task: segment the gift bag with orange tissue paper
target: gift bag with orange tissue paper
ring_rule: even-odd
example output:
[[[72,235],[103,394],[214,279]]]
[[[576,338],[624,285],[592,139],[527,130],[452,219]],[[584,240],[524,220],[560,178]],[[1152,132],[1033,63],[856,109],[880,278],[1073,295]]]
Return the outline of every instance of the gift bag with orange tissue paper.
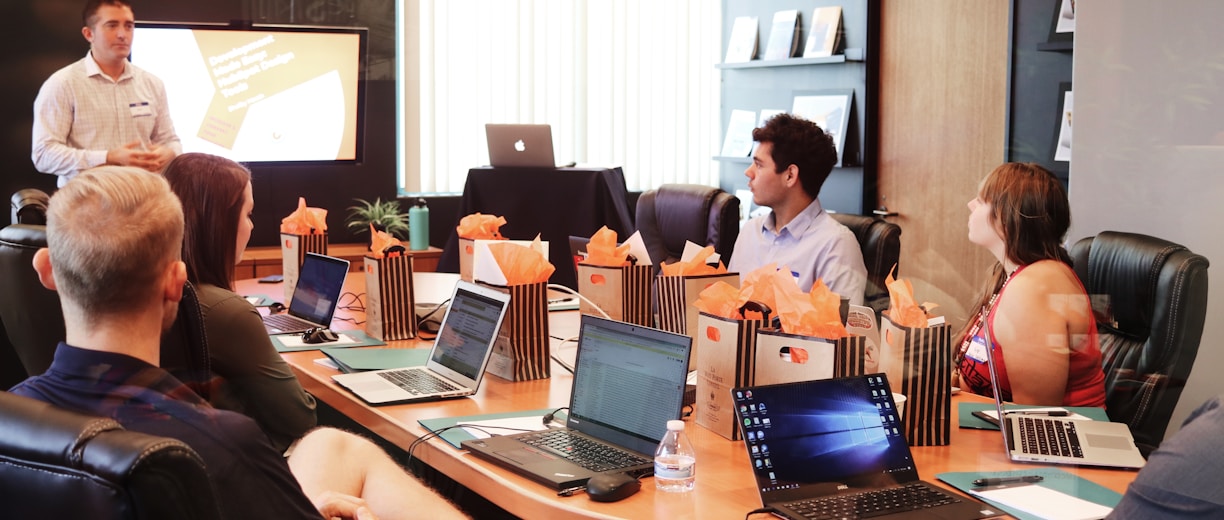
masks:
[[[830,290],[818,279],[807,294],[799,289],[787,267],[767,272],[752,272],[753,286],[772,292],[779,325],[775,328],[763,328],[757,332],[755,385],[763,385],[858,375],[864,373],[865,350],[865,337],[848,333],[843,322],[843,308],[845,299]]]
[[[722,281],[734,287],[739,287],[739,273],[729,273],[721,262],[714,266],[708,264],[715,253],[712,246],[701,247],[689,242],[685,247],[681,260],[675,263],[662,265],[660,275],[656,281],[659,318],[659,328],[671,332],[693,336],[696,342],[696,325],[698,310],[693,304],[703,290],[717,282]],[[690,369],[694,368],[699,353],[695,350],[690,358]]]
[[[530,247],[508,241],[499,241],[477,249],[474,274],[476,282],[510,294],[510,303],[488,365],[488,372],[504,379],[518,381],[541,379],[550,377],[551,353],[548,316],[547,281],[555,269],[549,261],[538,236]]]
[[[936,306],[930,303],[918,305],[914,299],[912,284],[907,280],[896,280],[891,275],[885,280],[890,296],[890,308],[883,313],[880,325],[880,344],[879,371],[886,374],[893,392],[906,396],[905,412],[902,419],[905,438],[913,446],[940,446],[950,444],[951,418],[951,390],[950,385],[952,369],[951,326],[943,322],[942,316],[931,316],[929,312]]]
[[[284,301],[289,302],[297,282],[300,268],[307,253],[328,254],[328,240],[326,220],[327,209],[307,207],[304,197],[299,197],[298,208],[283,219],[280,228],[280,238],[282,253],[282,266]]]
[[[384,232],[375,230],[371,225],[371,251],[364,256],[364,271],[367,298],[365,331],[368,335],[385,341],[410,339],[416,337],[418,328],[415,312],[412,257],[406,253],[406,248],[399,240]]]
[[[731,388],[754,385],[753,378],[757,330],[769,322],[771,315],[769,307],[757,301],[741,301],[740,290],[724,282],[717,282],[701,292],[694,305],[699,310],[694,351],[702,351],[697,363],[697,375],[695,413],[696,423],[730,440],[740,440],[741,433],[735,422]]]
[[[634,232],[622,245],[617,245],[616,232],[605,226],[595,233],[587,245],[588,256],[577,265],[578,291],[583,297],[579,309],[582,314],[600,315],[599,308],[611,319],[651,327],[655,326],[650,305],[651,262],[639,233]]]
[[[507,223],[503,216],[488,215],[473,213],[462,218],[456,228],[456,232],[459,240],[459,270],[461,279],[467,281],[474,281],[473,270],[473,260],[475,255],[476,241],[505,240],[500,231],[500,227]]]

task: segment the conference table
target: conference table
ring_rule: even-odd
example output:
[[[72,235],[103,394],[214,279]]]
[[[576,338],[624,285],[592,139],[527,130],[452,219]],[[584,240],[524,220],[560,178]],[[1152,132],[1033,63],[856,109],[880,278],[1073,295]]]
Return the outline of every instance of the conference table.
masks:
[[[642,491],[620,502],[602,503],[591,501],[582,492],[569,497],[558,497],[556,491],[477,458],[436,438],[418,445],[411,455],[514,515],[524,518],[643,518],[694,519],[741,518],[761,505],[743,441],[731,441],[687,419],[686,431],[697,452],[697,483],[694,492],[679,494],[657,492],[651,479],[643,481]],[[554,361],[551,378],[532,381],[512,382],[487,373],[477,394],[471,397],[421,403],[372,407],[330,380],[338,372],[314,362],[324,355],[314,350],[283,353],[305,390],[389,442],[407,450],[412,443],[429,432],[417,420],[567,407],[572,375]],[[995,430],[960,429],[953,424],[950,446],[912,447],[915,463],[923,479],[941,484],[934,475],[945,472],[1005,471],[1048,466],[1012,463],[1005,458],[1001,435]],[[1063,470],[1121,493],[1136,475],[1135,471],[1058,466]],[[578,311],[550,312],[550,335],[562,338],[577,336]],[[264,293],[269,288],[251,279],[237,282],[236,291],[245,295]],[[572,341],[559,347],[554,339],[554,355],[572,363],[576,347]],[[364,275],[350,273],[344,290],[364,294]],[[387,342],[390,348],[429,348],[429,342],[409,340]],[[961,394],[952,397],[954,411],[960,402],[990,402],[981,396]],[[362,313],[340,309],[336,316],[363,319]],[[356,327],[349,322],[337,320],[332,325],[338,330]]]

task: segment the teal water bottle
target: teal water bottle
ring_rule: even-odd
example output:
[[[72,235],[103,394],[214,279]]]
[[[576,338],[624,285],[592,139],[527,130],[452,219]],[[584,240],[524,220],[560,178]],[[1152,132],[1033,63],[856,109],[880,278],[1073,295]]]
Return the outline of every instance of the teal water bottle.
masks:
[[[414,251],[421,251],[429,248],[429,210],[423,197],[418,199],[414,207],[410,208],[409,213],[409,233],[410,249]]]

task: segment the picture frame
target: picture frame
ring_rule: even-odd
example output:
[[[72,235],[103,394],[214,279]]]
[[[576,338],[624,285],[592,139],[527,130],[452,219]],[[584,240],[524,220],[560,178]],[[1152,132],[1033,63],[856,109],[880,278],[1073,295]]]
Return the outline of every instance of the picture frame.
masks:
[[[838,159],[837,166],[843,166],[846,150],[846,137],[849,132],[850,117],[853,107],[854,91],[850,89],[836,89],[832,90],[806,91],[795,91],[793,99],[791,114],[812,121],[830,134],[834,141]]]
[[[1057,162],[1070,162],[1072,145],[1072,127],[1073,95],[1072,84],[1068,82],[1059,83],[1059,110],[1053,133],[1055,140],[1052,147],[1053,151],[1053,160]]]
[[[1056,0],[1053,13],[1048,40],[1050,42],[1072,42],[1074,37],[1075,25],[1075,0]]]

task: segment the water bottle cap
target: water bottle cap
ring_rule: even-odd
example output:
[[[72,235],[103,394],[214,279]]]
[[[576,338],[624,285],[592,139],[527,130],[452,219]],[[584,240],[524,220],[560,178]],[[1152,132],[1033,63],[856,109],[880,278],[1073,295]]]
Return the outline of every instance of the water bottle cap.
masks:
[[[423,198],[418,198],[415,204],[416,207],[426,207],[427,204],[425,199]]]
[[[667,423],[667,429],[671,431],[681,431],[685,429],[685,423],[681,420],[669,420]]]

